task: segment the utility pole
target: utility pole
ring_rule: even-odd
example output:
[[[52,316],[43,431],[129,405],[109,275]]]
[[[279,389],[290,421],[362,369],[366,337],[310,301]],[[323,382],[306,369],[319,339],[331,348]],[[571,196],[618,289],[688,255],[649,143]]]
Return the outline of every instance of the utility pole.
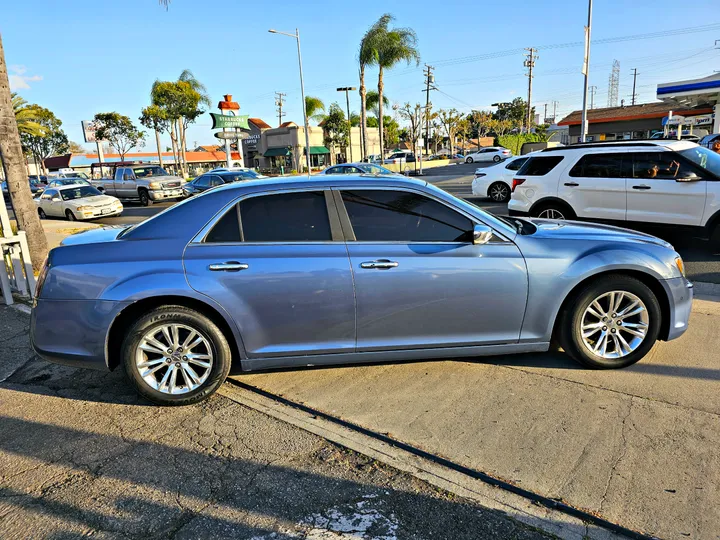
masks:
[[[434,67],[427,64],[426,63],[424,71],[426,87],[423,91],[426,92],[426,99],[425,114],[426,118],[425,135],[425,147],[428,154],[429,154],[429,142],[430,136],[429,132],[430,126],[430,109],[431,105],[430,100],[430,90],[437,90],[434,86],[435,78],[433,73]]]
[[[590,109],[594,109],[594,101],[595,95],[597,88],[597,86],[590,86],[591,101],[590,102]]]
[[[275,100],[275,104],[278,109],[278,126],[282,124],[282,117],[286,115],[283,111],[284,100],[283,99],[286,95],[285,93],[275,92],[276,96]]]
[[[585,26],[585,40],[584,59],[582,71],[584,75],[584,87],[583,100],[582,117],[580,142],[586,142],[588,124],[587,113],[587,101],[589,74],[591,36],[592,14],[592,0],[588,0],[588,15],[587,26]]]
[[[552,102],[553,106],[553,123],[556,124],[557,124],[557,120],[556,113],[557,107],[559,103],[558,101],[554,101]]]
[[[637,68],[633,68],[633,82],[632,99],[631,104],[634,105],[636,104],[636,81],[638,73],[637,72]]]
[[[535,61],[538,57],[535,48],[526,48],[527,52],[526,59],[524,62],[524,66],[528,68],[528,97],[527,104],[526,127],[526,131],[529,133],[532,125],[532,108],[531,104],[532,92],[533,69],[535,64]]]
[[[340,92],[344,91],[346,94],[347,116],[348,126],[349,130],[348,135],[349,157],[349,162],[352,163],[353,162],[352,151],[352,137],[351,133],[352,127],[350,115],[349,96],[349,92],[357,90],[357,87],[341,87],[336,90]]]

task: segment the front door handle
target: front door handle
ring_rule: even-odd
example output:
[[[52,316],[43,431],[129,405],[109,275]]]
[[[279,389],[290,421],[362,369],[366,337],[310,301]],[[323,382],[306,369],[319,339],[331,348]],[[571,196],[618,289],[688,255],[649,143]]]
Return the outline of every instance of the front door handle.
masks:
[[[568,182],[563,184],[566,186],[571,187],[575,187],[579,186],[579,184],[575,182]]]
[[[361,268],[368,269],[387,269],[394,268],[399,266],[398,262],[387,260],[389,259],[381,259],[379,260],[363,262],[360,264]]]
[[[212,264],[208,267],[210,271],[218,271],[235,272],[248,269],[249,265],[244,263],[240,263],[236,261],[230,261],[223,263],[218,263]]]
[[[640,190],[650,190],[651,188],[651,186],[643,185],[635,185],[637,186],[633,186],[632,185],[633,189]]]

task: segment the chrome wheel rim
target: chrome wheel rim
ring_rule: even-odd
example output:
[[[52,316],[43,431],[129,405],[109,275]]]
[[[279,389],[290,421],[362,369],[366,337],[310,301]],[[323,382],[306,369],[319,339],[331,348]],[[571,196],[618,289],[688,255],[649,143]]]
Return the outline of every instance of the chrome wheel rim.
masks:
[[[538,217],[546,219],[553,219],[564,220],[565,218],[561,211],[554,209],[550,208],[546,209],[539,213]]]
[[[643,301],[636,295],[626,291],[611,291],[601,295],[591,302],[584,312],[581,321],[582,340],[585,346],[592,354],[607,359],[617,359],[625,357],[635,351],[645,339],[649,325],[649,313]]]
[[[187,393],[197,389],[207,380],[213,366],[213,353],[209,340],[194,328],[181,324],[169,323],[149,330],[142,337],[136,350],[135,365],[139,375],[150,388],[165,394],[175,395]]]
[[[496,201],[501,201],[505,200],[509,191],[508,187],[502,184],[497,184],[492,186],[490,192],[490,198]]]

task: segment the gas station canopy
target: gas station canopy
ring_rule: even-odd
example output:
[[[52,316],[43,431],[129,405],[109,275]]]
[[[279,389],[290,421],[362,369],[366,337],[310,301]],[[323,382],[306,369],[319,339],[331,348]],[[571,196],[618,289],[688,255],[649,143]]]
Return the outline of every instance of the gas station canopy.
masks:
[[[714,113],[712,133],[720,133],[720,73],[703,78],[660,84],[657,87],[657,98],[662,101],[675,108],[685,108],[706,105],[713,107]]]

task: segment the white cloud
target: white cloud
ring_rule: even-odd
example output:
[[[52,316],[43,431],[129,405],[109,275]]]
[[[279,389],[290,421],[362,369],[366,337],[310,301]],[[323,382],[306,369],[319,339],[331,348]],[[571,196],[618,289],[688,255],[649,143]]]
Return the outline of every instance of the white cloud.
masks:
[[[29,89],[30,87],[29,83],[43,80],[43,77],[39,75],[25,75],[27,68],[22,65],[13,65],[9,67],[9,79],[10,89],[14,91],[25,89]]]

